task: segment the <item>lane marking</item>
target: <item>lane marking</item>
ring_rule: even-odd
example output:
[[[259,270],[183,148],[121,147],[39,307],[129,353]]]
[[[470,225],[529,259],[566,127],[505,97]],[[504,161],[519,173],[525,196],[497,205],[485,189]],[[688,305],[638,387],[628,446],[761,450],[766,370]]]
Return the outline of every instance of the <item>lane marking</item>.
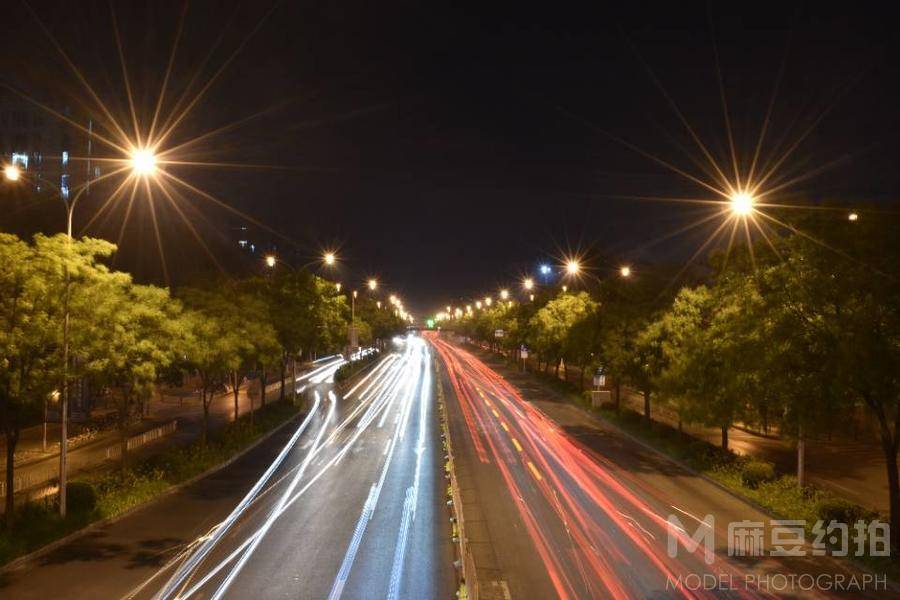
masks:
[[[501,421],[501,425],[505,431],[509,432],[510,431],[508,425],[503,421]]]
[[[533,474],[538,481],[542,480],[542,476],[541,475],[535,466],[531,461],[527,461],[527,464],[531,470]]]
[[[518,451],[521,452],[523,451],[522,447],[516,438],[512,437],[514,438],[511,438],[512,442]]]

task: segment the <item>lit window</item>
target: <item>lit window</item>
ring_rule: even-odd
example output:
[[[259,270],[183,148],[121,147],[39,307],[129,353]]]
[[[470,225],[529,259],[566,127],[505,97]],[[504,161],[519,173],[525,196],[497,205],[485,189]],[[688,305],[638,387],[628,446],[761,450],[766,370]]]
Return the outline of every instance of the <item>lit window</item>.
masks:
[[[61,161],[63,166],[67,165],[69,159],[69,155],[68,151],[63,151],[62,154]]]
[[[11,163],[18,166],[23,169],[27,169],[28,167],[29,158],[27,153],[19,153],[13,152],[11,156]]]

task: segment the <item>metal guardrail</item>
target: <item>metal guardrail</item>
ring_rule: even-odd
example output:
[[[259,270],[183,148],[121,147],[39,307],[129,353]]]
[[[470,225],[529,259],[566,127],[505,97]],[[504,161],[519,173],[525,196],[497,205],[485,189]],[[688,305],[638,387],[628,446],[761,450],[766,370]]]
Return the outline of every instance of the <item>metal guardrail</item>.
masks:
[[[437,359],[435,359],[434,365],[438,399],[441,418],[441,430],[446,458],[445,469],[450,483],[449,487],[450,509],[454,518],[454,542],[458,547],[459,565],[461,573],[461,583],[458,597],[462,600],[477,600],[479,596],[479,588],[473,554],[469,551],[465,527],[465,522],[455,469],[455,462],[450,435],[446,404],[443,392],[443,388],[440,383]]]

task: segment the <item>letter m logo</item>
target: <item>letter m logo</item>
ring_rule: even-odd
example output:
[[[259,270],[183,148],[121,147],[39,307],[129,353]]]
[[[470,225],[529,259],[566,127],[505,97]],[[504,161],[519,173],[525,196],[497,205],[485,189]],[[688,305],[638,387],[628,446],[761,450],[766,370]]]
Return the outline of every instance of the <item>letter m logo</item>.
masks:
[[[693,554],[702,549],[704,555],[704,559],[707,564],[711,564],[715,561],[714,548],[714,516],[710,514],[706,515],[692,535],[688,535],[686,528],[677,516],[670,514],[667,520],[667,552],[669,557],[678,558],[679,546],[683,546],[688,552]]]

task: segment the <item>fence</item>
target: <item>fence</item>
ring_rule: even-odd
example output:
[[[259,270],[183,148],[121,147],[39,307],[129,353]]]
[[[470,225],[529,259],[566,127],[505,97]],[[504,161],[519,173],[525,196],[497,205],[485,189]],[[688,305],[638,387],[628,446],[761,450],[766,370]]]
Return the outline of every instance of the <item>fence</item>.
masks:
[[[126,446],[129,451],[136,449],[150,442],[174,433],[177,428],[177,420],[173,420],[163,425],[131,437],[126,441]],[[106,459],[111,460],[121,457],[121,445],[116,445],[106,448]]]

